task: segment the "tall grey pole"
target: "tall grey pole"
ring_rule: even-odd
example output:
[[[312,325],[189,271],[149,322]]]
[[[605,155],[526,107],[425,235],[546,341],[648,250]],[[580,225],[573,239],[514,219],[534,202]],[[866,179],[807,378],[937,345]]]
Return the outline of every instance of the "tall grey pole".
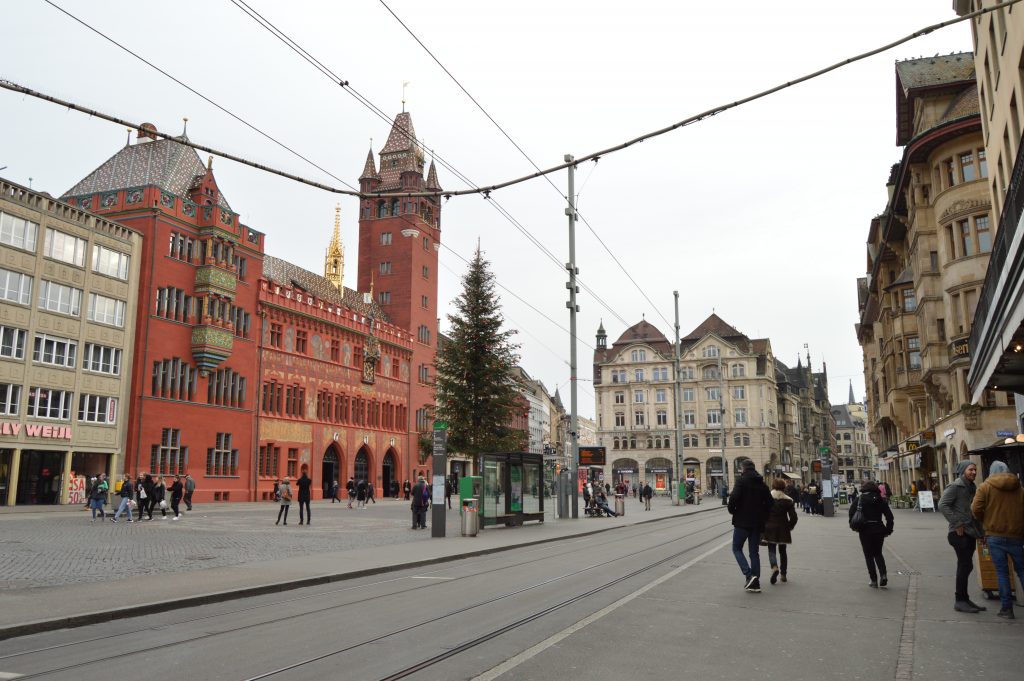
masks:
[[[578,505],[579,495],[578,471],[579,465],[577,397],[577,336],[576,319],[579,308],[576,302],[577,291],[576,278],[578,271],[575,264],[575,223],[576,219],[574,178],[575,174],[575,164],[567,167],[568,175],[568,205],[565,210],[568,220],[569,242],[569,262],[565,265],[570,277],[566,285],[569,292],[569,301],[565,304],[569,310],[570,320],[570,402],[571,406],[570,421],[570,454],[572,497],[572,515],[574,519],[579,517]],[[575,158],[567,153],[564,157],[564,162],[571,163]]]
[[[675,311],[674,340],[674,393],[675,453],[677,477],[677,500],[673,502],[678,504],[683,483],[682,458],[682,431],[680,374],[681,370],[680,361],[681,357],[679,313],[679,292],[673,290]]]
[[[726,417],[725,400],[725,382],[721,350],[719,350],[718,357],[718,365],[720,385],[720,423],[721,445],[721,452],[723,467],[723,485],[726,485],[728,489],[732,488],[730,475],[728,471],[728,462],[726,456],[726,436],[725,421]]]

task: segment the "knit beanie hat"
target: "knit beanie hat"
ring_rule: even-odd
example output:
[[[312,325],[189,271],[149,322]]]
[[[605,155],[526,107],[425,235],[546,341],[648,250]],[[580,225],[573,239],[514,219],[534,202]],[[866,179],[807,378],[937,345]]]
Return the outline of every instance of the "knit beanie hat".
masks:
[[[974,465],[972,461],[968,460],[963,460],[958,462],[955,469],[955,473],[956,477],[961,477],[969,466]]]
[[[999,473],[1005,473],[1009,471],[1007,464],[1001,461],[995,461],[990,465],[989,475],[993,475]]]

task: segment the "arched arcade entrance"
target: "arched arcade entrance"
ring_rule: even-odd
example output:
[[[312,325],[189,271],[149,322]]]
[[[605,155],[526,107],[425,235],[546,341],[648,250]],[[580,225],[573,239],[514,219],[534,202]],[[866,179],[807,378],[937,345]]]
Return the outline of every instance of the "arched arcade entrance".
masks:
[[[358,450],[354,463],[354,477],[356,482],[363,480],[369,483],[374,482],[370,474],[371,469],[370,462],[370,454],[368,448],[364,445]]]
[[[393,483],[397,482],[398,471],[397,464],[397,456],[394,448],[389,448],[386,453],[383,459],[381,473],[381,496],[394,496]]]
[[[345,484],[341,479],[341,473],[342,469],[341,464],[340,449],[336,443],[332,443],[326,449],[323,456],[321,478],[323,494],[323,498],[327,499],[331,498],[331,489],[334,481],[338,480],[340,485]]]

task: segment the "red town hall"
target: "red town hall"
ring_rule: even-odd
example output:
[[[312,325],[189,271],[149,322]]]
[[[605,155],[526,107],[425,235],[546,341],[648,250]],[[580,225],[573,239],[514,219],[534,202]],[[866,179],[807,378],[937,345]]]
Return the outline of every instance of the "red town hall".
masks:
[[[159,139],[144,125],[136,138],[63,195],[64,201],[117,221],[143,234],[130,408],[125,444],[125,473],[191,474],[196,481],[196,501],[239,501],[268,499],[276,479],[308,472],[318,489],[328,490],[332,481],[365,476],[381,493],[429,468],[429,460],[417,452],[418,433],[427,429],[433,394],[430,378],[437,327],[437,251],[440,245],[440,208],[435,198],[366,199],[360,207],[358,292],[342,287],[344,260],[337,216],[322,276],[265,254],[265,234],[242,224],[218,186],[212,168],[179,138]],[[402,112],[396,118],[376,171],[372,149],[359,182],[364,191],[439,189],[433,163],[424,178],[424,154],[415,139],[410,115]]]

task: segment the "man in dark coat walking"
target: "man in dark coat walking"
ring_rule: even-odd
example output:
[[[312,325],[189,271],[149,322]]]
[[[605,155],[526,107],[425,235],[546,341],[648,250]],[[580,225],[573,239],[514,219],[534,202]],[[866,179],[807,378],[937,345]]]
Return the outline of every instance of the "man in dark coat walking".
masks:
[[[772,504],[770,492],[763,479],[757,472],[753,461],[747,459],[742,462],[742,472],[733,489],[728,501],[728,509],[732,516],[733,532],[732,551],[745,579],[745,590],[749,592],[760,592],[760,569],[759,544]],[[749,565],[743,551],[746,542],[750,560]]]
[[[413,524],[412,529],[426,529],[427,494],[430,492],[423,476],[419,476],[418,480],[411,490],[412,496],[412,501],[411,506],[413,517]]]

